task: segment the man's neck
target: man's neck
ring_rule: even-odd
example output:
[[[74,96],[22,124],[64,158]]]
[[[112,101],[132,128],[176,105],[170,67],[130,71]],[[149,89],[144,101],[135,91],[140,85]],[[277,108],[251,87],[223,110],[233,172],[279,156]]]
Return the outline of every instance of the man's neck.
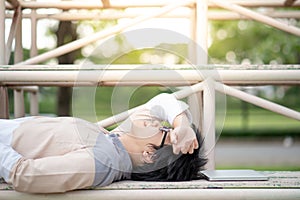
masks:
[[[143,151],[144,146],[141,141],[142,140],[137,140],[137,139],[127,134],[123,134],[123,135],[119,137],[119,138],[129,155],[131,159],[132,163],[134,166],[142,164],[141,163],[141,155]]]

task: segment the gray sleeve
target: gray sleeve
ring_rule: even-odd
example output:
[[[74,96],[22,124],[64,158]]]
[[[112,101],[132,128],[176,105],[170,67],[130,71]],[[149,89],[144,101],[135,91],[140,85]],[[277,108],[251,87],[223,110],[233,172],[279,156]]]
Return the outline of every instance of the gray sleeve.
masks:
[[[119,148],[114,144],[109,136],[104,136],[103,134],[99,134],[96,145],[93,148],[94,159],[95,165],[95,172],[94,181],[92,186],[106,186],[116,181],[120,180],[124,178],[125,172],[131,172],[131,163],[130,159],[128,155],[126,156],[127,152],[123,153],[124,149]]]

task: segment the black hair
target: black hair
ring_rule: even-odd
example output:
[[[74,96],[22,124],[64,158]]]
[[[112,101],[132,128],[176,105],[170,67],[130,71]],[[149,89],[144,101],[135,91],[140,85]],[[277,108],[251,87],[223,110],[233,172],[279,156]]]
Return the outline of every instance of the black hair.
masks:
[[[156,150],[153,156],[155,162],[145,164],[141,166],[135,166],[131,175],[131,180],[148,181],[189,181],[195,179],[200,179],[204,176],[199,172],[204,169],[204,165],[207,163],[207,159],[204,154],[203,140],[199,131],[194,124],[192,127],[196,134],[199,145],[199,148],[194,150],[193,154],[181,154],[175,155],[171,145],[166,145],[160,149],[158,146],[152,145]]]

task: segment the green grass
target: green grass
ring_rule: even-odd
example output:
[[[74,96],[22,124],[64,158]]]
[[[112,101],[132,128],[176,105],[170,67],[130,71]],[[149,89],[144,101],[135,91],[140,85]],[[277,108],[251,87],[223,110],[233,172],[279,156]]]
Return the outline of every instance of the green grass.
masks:
[[[238,110],[228,110],[227,113],[222,133],[222,135],[227,136],[235,136],[233,135],[240,136],[280,136],[285,135],[300,136],[300,122],[296,120],[268,111],[261,109],[251,109],[248,114],[247,119],[244,119]]]

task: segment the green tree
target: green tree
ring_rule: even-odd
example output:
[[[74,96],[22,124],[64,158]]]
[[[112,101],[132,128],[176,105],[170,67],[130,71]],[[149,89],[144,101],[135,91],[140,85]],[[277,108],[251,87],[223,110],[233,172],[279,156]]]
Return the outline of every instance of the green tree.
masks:
[[[238,21],[215,21],[211,23],[211,30],[212,44],[209,49],[210,62],[215,63],[240,64],[244,62],[254,64],[295,64],[300,62],[300,37],[282,31],[268,26],[258,22],[247,20],[242,20]]]

